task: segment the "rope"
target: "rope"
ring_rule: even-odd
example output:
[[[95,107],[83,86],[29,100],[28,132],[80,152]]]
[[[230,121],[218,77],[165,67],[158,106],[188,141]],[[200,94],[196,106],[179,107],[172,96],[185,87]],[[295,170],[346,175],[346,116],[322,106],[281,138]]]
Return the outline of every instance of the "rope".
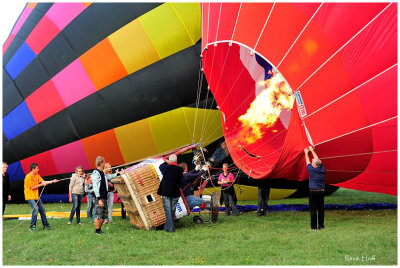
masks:
[[[242,5],[242,1],[240,4],[240,5],[237,15],[237,17],[235,23],[234,29],[232,33],[231,40],[232,41],[233,41],[233,37],[236,29],[237,24],[241,9]]]
[[[45,184],[42,189],[38,199],[34,207],[32,208],[31,212],[32,214],[32,211],[36,208],[39,201],[46,186]],[[19,227],[23,222],[22,220],[21,222],[14,227],[10,229],[4,230],[3,231],[3,232],[7,232],[15,229]],[[41,216],[42,218],[42,215]]]
[[[261,31],[258,38],[256,43],[252,51],[253,54],[258,44],[263,33],[268,22],[272,12],[274,8],[276,3],[274,2],[272,7],[267,18]]]

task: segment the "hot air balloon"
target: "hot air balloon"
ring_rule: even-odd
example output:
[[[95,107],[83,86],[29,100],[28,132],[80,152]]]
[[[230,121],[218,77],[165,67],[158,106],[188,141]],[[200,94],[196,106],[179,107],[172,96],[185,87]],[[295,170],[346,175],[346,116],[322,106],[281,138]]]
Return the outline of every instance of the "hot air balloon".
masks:
[[[307,180],[303,149],[312,144],[327,168],[326,182],[332,185],[359,190],[397,195],[397,3],[202,3],[202,63],[206,79],[220,109],[224,135],[232,158],[237,166],[253,179],[268,179],[283,178],[295,181]]]
[[[86,170],[93,169],[96,156],[101,155],[114,166],[132,162],[197,141],[202,137],[205,146],[220,138],[222,134],[219,111],[211,109],[196,109],[194,103],[205,98],[207,84],[198,85],[201,45],[200,3],[28,3],[20,16],[3,48],[3,160],[8,163],[13,201],[23,200],[23,180],[32,162],[39,163],[41,176],[48,179],[70,177],[76,166],[81,165]],[[68,180],[46,188],[42,201],[67,201]],[[215,117],[208,129],[193,129],[194,122]],[[199,88],[203,90],[200,96],[195,96]]]

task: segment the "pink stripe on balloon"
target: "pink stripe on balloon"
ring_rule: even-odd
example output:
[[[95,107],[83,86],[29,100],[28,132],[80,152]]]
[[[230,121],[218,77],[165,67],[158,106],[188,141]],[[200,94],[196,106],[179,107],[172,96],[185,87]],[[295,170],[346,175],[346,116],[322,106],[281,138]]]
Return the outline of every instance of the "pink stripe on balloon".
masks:
[[[86,7],[81,3],[54,3],[51,8],[50,8],[46,14],[55,25],[61,30],[66,26],[82,12]]]
[[[91,169],[87,159],[81,140],[74,142],[59,147],[51,150],[52,155],[59,174],[62,173],[74,173],[76,166],[82,166],[84,170],[87,169]]]
[[[95,92],[96,90],[94,86],[78,58],[59,73],[54,77],[52,79],[65,105],[65,106],[69,106],[78,101]]]
[[[18,20],[14,27],[12,31],[12,34],[16,35],[22,26],[25,22],[29,15],[31,14],[32,10],[31,8],[25,8]]]
[[[8,38],[3,46],[3,56],[5,52],[6,51],[13,40],[15,36],[14,34],[11,34]]]

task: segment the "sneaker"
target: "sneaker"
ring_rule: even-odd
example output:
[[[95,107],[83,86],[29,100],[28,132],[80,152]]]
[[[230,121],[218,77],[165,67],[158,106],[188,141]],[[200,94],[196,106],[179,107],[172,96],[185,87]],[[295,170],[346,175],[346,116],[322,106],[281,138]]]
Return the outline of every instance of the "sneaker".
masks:
[[[36,231],[36,227],[34,226],[29,228],[31,232]]]
[[[72,225],[71,224],[70,220],[69,222],[67,222],[68,225]]]
[[[82,222],[80,222],[76,224],[80,225],[84,225],[83,224]]]
[[[51,227],[49,226],[44,226],[43,229],[46,230],[44,229],[51,230]]]
[[[103,233],[101,230],[99,231],[95,231],[95,234],[100,235]]]

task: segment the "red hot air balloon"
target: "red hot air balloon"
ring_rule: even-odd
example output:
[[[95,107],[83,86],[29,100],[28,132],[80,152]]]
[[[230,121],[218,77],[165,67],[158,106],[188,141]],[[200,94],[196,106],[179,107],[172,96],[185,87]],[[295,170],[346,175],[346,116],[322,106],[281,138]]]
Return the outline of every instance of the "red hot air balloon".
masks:
[[[202,57],[203,69],[210,88],[220,108],[224,134],[234,163],[254,179],[284,178],[300,181],[308,179],[305,165],[303,149],[310,144],[314,145],[327,170],[326,183],[353,189],[397,195],[397,3],[202,3]]]

